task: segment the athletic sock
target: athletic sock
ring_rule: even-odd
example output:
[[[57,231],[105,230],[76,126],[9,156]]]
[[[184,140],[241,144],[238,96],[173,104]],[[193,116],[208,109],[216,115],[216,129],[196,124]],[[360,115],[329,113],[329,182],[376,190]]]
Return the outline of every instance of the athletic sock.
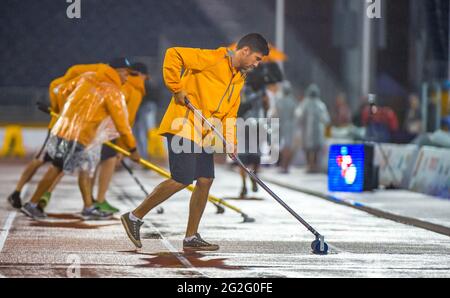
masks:
[[[12,195],[13,197],[17,197],[15,196],[20,197],[20,191],[15,190]]]
[[[38,204],[36,203],[29,202],[29,203],[33,208],[37,208]]]
[[[142,220],[137,217],[131,212],[129,214],[129,219],[134,222],[139,221],[137,222],[142,222]]]
[[[85,207],[84,210],[85,211],[89,212],[94,210],[96,208],[93,204],[91,207]]]
[[[190,241],[196,238],[196,237],[194,234],[193,236],[187,237],[183,240],[187,241]]]

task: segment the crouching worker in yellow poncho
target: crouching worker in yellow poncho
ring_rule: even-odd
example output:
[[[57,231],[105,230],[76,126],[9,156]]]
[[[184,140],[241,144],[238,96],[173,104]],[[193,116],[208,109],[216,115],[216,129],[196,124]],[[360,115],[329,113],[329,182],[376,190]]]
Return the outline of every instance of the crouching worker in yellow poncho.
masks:
[[[117,131],[132,154],[131,158],[136,161],[140,158],[136,150],[136,143],[131,131],[128,121],[126,103],[120,89],[127,77],[120,76],[116,70],[105,64],[100,64],[97,70],[84,73],[59,87],[58,91],[63,97],[68,96],[58,119],[52,129],[46,149],[51,159],[51,165],[39,184],[30,201],[21,208],[22,212],[33,218],[46,218],[45,213],[39,209],[37,205],[40,198],[52,184],[61,172],[72,173],[79,170],[79,185],[85,206],[82,211],[82,216],[87,219],[106,219],[111,217],[110,213],[101,212],[93,206],[90,182],[89,171],[95,168],[97,160],[91,158],[89,154],[94,150],[87,150],[98,141],[98,149],[105,139],[99,140],[99,136],[102,132],[99,128],[106,123],[109,116]]]
[[[22,200],[20,196],[22,190],[26,183],[27,183],[32,179],[34,175],[41,166],[51,161],[51,159],[45,149],[50,135],[50,132],[56,122],[57,118],[58,117],[52,116],[48,128],[47,137],[37,154],[27,165],[21,175],[16,185],[15,191],[8,196],[8,201],[13,208],[21,209],[22,205]],[[58,114],[60,113],[66,99],[62,94],[58,93],[58,87],[67,82],[88,71],[96,71],[100,64],[81,64],[70,67],[64,75],[53,80],[49,86],[49,99],[51,110]],[[40,203],[43,202],[47,204],[50,199],[52,189],[59,179],[56,179],[55,184],[48,189],[40,199]]]
[[[189,217],[183,246],[183,250],[217,250],[220,246],[206,242],[200,236],[197,230],[207,201],[209,190],[212,184],[214,176],[214,165],[213,154],[203,147],[203,139],[206,135],[197,133],[193,113],[185,105],[184,100],[187,96],[192,104],[201,111],[206,118],[213,117],[226,124],[235,120],[240,103],[240,93],[244,83],[245,73],[256,67],[269,51],[267,41],[259,34],[253,33],[245,36],[239,41],[235,52],[225,48],[210,50],[177,47],[168,49],[165,56],[163,67],[163,75],[166,86],[174,94],[160,126],[159,132],[168,138],[169,162],[171,177],[158,185],[148,197],[134,210],[121,216],[121,220],[128,236],[137,248],[142,247],[140,239],[140,228],[143,223],[142,218],[152,209],[196,180],[195,188],[192,194],[189,209]],[[232,129],[227,129],[226,138],[236,145],[236,137]],[[178,142],[191,150],[179,152],[175,147]],[[235,148],[227,148],[228,153],[235,153]]]

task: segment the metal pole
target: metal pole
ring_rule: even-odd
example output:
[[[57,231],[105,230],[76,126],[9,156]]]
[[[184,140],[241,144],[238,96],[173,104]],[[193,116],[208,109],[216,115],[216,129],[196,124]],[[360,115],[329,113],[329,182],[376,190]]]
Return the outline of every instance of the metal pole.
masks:
[[[448,81],[450,81],[450,42],[448,42],[448,71],[447,69],[448,73]],[[449,9],[448,13],[449,17],[449,26],[448,31],[447,40],[450,40],[450,6],[449,4]]]
[[[441,125],[440,126],[441,120],[441,112],[442,106],[441,108],[442,102],[442,93],[441,84],[438,82],[436,82],[435,85],[436,106],[435,121],[435,131],[439,129],[440,129]]]
[[[276,4],[275,23],[275,42],[276,46],[280,51],[284,52],[284,34],[285,28],[284,30],[285,18],[284,12],[285,10],[285,0],[276,0]],[[283,69],[283,63],[279,61],[280,68]]]
[[[363,25],[362,48],[362,94],[365,95],[370,92],[371,70],[371,65],[370,61],[371,55],[371,21],[367,14],[368,3],[365,1],[363,1]]]
[[[422,82],[421,108],[422,132],[422,133],[426,133],[427,132],[428,104],[428,83],[424,82],[423,84]]]
[[[251,171],[246,167],[236,154],[233,153],[234,159],[243,170],[253,179],[265,190],[280,204],[311,232],[313,234],[316,236],[316,239],[321,239],[321,243],[323,243],[323,236],[316,230],[310,225],[300,216],[292,209],[280,198],[258,177]],[[185,98],[185,104],[194,114],[196,116],[203,120],[212,130],[219,138],[223,143],[226,148],[230,148],[230,144],[225,138],[221,132],[210,122],[205,117],[200,111],[195,108],[187,98]]]

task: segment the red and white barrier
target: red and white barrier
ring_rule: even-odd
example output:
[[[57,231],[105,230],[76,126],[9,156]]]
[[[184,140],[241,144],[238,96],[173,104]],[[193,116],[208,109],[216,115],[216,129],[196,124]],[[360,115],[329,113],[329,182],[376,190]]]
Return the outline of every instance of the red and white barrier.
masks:
[[[409,185],[409,189],[415,191],[441,197],[446,198],[450,198],[450,149],[431,147],[426,146],[421,148],[415,163]]]
[[[379,184],[385,186],[394,186],[400,188],[408,188],[410,182],[412,169],[415,163],[419,149],[418,145],[406,144],[408,145],[392,144],[380,143],[375,146],[375,159],[374,161],[375,165],[379,166]]]

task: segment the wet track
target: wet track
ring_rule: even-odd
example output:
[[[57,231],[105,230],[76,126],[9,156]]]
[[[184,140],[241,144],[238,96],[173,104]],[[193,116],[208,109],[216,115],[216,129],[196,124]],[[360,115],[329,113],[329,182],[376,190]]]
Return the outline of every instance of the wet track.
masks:
[[[0,248],[0,274],[6,277],[33,276],[65,276],[78,273],[77,268],[81,277],[326,277],[450,277],[450,238],[430,231],[394,222],[292,190],[269,184],[272,189],[289,205],[325,236],[331,248],[328,256],[318,256],[311,253],[310,243],[315,237],[261,189],[255,196],[264,200],[228,201],[256,219],[256,223],[242,223],[242,217],[231,209],[222,214],[215,214],[217,207],[208,203],[199,231],[205,239],[220,244],[220,251],[184,254],[181,247],[187,220],[189,191],[182,191],[163,204],[165,214],[150,213],[142,230],[143,248],[137,251],[127,237],[118,219],[100,222],[82,221],[75,215],[80,212],[82,204],[75,177],[65,177],[55,191],[48,209],[49,219],[41,222],[32,221],[10,208],[6,201],[7,196],[13,188],[23,165],[2,164],[0,170]],[[140,189],[125,170],[116,174],[109,193],[109,201],[125,212],[137,205],[144,197]],[[239,192],[240,182],[239,175],[219,167],[211,193],[219,197],[235,197]],[[135,170],[136,174],[149,190],[163,180],[152,172]],[[34,189],[39,173],[27,189],[27,198]]]

